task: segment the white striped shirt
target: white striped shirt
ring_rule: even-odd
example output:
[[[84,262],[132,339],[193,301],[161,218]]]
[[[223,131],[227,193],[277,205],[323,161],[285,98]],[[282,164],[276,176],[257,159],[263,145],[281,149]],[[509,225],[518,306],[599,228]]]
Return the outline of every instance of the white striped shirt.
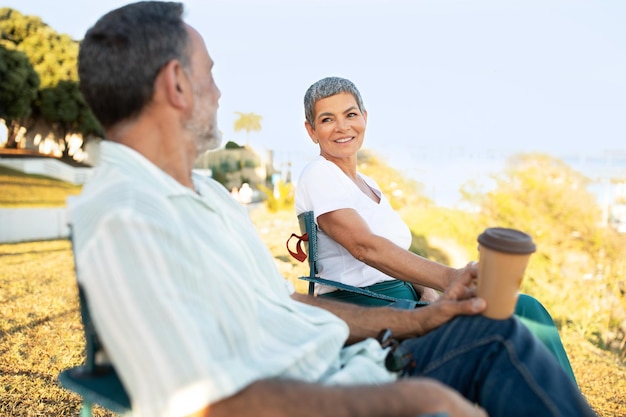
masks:
[[[380,383],[395,379],[382,365],[385,353],[373,338],[344,349],[348,326],[331,313],[291,300],[293,287],[281,276],[269,251],[260,239],[244,208],[217,182],[194,174],[193,180],[198,194],[180,184],[131,148],[105,140],[101,145],[101,163],[80,196],[69,203],[79,281],[86,291],[94,322],[106,349],[132,399],[133,414],[143,416],[183,416],[236,393],[252,382],[265,378],[278,377],[331,384]]]

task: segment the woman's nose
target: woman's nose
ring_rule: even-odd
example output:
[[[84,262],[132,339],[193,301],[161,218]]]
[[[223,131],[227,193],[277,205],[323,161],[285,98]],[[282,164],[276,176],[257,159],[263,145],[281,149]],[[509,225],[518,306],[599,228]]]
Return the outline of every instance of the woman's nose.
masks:
[[[348,120],[342,120],[344,121],[340,121],[337,126],[338,129],[344,131],[348,130],[350,128],[350,124]]]

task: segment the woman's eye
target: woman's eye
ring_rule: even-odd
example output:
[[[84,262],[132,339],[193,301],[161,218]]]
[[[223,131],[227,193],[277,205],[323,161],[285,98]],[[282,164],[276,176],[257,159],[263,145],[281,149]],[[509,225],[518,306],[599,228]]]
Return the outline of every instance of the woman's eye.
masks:
[[[347,117],[352,118],[352,117],[356,117],[358,114],[354,112],[350,112],[352,113],[348,113]]]
[[[328,118],[323,118],[321,121],[322,123],[326,123],[331,121],[331,118],[330,118],[326,117]]]

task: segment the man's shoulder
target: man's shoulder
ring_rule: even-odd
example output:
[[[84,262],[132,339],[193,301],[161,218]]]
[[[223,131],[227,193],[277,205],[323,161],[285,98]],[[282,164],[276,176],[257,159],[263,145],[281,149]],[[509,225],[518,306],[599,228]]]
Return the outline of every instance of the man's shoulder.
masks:
[[[165,209],[167,205],[167,199],[164,194],[129,176],[119,172],[109,170],[105,172],[97,172],[85,185],[81,193],[67,202],[71,218],[76,219],[82,216],[93,217],[103,217],[114,212],[131,211],[139,211],[148,206],[154,209]]]

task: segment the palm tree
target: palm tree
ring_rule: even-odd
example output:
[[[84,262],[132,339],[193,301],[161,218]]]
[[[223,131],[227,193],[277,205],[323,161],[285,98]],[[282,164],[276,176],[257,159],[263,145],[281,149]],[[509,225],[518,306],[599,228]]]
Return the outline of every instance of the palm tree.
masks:
[[[261,122],[262,116],[254,113],[250,113],[234,112],[240,116],[234,123],[234,128],[235,132],[246,130],[246,146],[249,146],[249,140],[248,136],[251,131],[261,131]]]

